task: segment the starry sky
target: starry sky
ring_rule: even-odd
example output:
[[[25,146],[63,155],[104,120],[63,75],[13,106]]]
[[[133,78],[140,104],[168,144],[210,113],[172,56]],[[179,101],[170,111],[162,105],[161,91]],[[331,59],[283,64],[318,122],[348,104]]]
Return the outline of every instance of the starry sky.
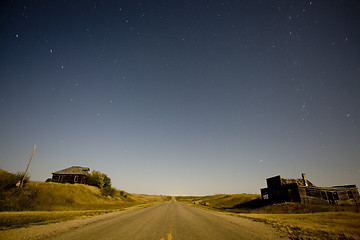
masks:
[[[179,0],[107,1],[63,0],[15,1],[4,0],[0,4],[0,168],[12,172],[24,171],[35,143],[37,147],[29,171],[32,180],[43,181],[52,176],[52,172],[72,166],[85,166],[108,174],[116,188],[135,193],[186,195],[203,195],[219,193],[259,193],[261,188],[266,186],[265,178],[277,175],[287,178],[300,178],[303,171],[316,186],[328,186],[360,183],[360,3],[356,0],[293,0],[285,1],[269,0],[245,1],[235,0],[211,1]]]

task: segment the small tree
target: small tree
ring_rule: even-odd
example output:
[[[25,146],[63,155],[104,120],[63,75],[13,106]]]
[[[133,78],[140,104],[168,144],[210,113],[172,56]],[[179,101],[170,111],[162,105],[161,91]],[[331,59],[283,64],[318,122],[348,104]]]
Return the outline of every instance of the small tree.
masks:
[[[112,197],[115,193],[115,189],[109,186],[105,186],[107,187],[103,187],[101,190],[102,195],[106,196],[110,196]]]
[[[95,186],[101,188],[104,186],[104,179],[103,174],[99,171],[97,171],[93,170],[89,178],[89,185]]]
[[[101,189],[101,193],[105,196],[113,196],[115,192],[115,189],[111,187],[111,179],[104,173],[99,172],[101,171],[97,171],[93,170],[89,178],[89,185],[95,186]]]
[[[111,187],[111,180],[107,175],[103,173],[102,175],[104,184],[103,187]]]

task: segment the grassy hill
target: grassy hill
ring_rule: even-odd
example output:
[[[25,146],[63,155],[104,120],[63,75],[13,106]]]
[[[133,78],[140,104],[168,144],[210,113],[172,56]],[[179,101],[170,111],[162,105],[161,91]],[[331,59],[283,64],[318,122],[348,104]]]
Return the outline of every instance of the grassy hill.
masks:
[[[81,184],[72,184],[50,183],[30,181],[21,189],[16,189],[15,191],[8,195],[7,204],[2,204],[3,207],[8,206],[8,210],[78,210],[112,209],[115,209],[145,203],[155,202],[168,200],[166,197],[141,195],[132,194],[116,189],[113,197],[107,197],[102,195],[99,188],[92,186]]]
[[[120,190],[116,190],[112,197],[102,195],[100,189],[96,187],[82,184],[64,184],[48,182],[28,181],[23,188],[18,188],[14,186],[18,180],[18,174],[12,174],[0,169],[0,229],[5,229],[11,227],[17,227],[35,223],[44,223],[72,219],[78,217],[91,216],[124,209],[135,206],[144,206],[158,202],[169,201],[171,198],[167,196],[162,196],[139,194],[131,194]]]
[[[176,197],[177,201],[188,203],[198,204],[200,205],[207,206],[212,208],[221,209],[234,209],[245,204],[245,205],[251,202],[252,202],[260,200],[261,196],[257,194],[216,194],[216,195],[197,197],[196,196]]]
[[[47,182],[43,182],[31,181],[27,182],[23,188],[11,187],[14,183],[10,184],[6,182],[14,181],[13,179],[9,180],[12,174],[2,170],[0,172],[0,182],[2,186],[6,185],[10,185],[10,187],[0,187],[1,194],[0,199],[0,211],[15,211],[34,210],[38,211],[65,210],[84,210],[107,209],[115,209],[140,204],[170,200],[169,197],[131,194],[120,190],[116,190],[112,197],[102,195],[100,189],[96,187],[82,184],[66,184]]]

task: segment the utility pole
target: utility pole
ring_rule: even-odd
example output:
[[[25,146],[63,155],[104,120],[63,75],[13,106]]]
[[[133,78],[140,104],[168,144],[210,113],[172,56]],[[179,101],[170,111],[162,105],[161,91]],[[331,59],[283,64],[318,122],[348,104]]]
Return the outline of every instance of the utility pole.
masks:
[[[36,144],[35,143],[33,151],[28,164],[22,180],[21,181],[19,187],[20,189],[23,185],[23,183],[24,181],[29,167],[34,153],[36,148]]]

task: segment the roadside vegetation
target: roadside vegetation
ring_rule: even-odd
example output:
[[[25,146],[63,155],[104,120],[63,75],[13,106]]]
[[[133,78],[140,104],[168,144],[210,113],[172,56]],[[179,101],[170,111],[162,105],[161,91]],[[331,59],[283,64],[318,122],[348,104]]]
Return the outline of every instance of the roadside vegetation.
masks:
[[[101,191],[101,193],[105,196],[113,196],[115,193],[115,189],[111,187],[111,179],[105,173],[101,173],[100,171],[93,170],[89,176],[87,182],[88,185],[98,187]],[[52,179],[53,178],[48,178],[45,182],[57,182]]]
[[[102,187],[79,184],[66,184],[47,182],[30,181],[28,177],[25,182],[24,187],[20,188],[16,187],[16,184],[23,175],[21,173],[13,174],[0,169],[0,229],[4,229],[25,226],[29,224],[42,224],[51,222],[71,219],[79,217],[90,216],[121,210],[135,206],[140,207],[159,202],[170,200],[170,197],[133,194],[128,193],[124,191],[115,189],[108,185],[111,189],[111,194],[103,193],[106,189],[103,184]]]
[[[360,215],[355,207],[345,207],[330,205],[315,205],[295,203],[268,204],[262,200],[260,195],[252,194],[218,194],[211,196],[196,196],[176,197],[177,201],[182,202],[195,207],[223,213],[246,218],[256,221],[263,222],[270,225],[279,230],[287,233],[291,239],[360,239]]]

